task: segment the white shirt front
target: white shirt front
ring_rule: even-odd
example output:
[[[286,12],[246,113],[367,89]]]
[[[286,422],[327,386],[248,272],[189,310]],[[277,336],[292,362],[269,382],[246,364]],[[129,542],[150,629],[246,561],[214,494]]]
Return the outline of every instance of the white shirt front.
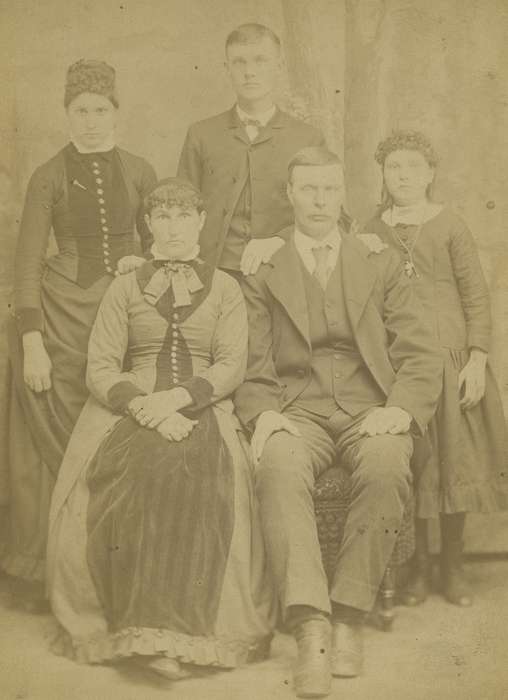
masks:
[[[268,110],[259,114],[253,115],[248,114],[237,105],[236,104],[236,109],[238,116],[242,122],[254,119],[260,123],[261,127],[265,127],[276,112],[276,106],[272,105]],[[259,135],[259,128],[255,125],[250,125],[244,124],[245,128],[250,140],[254,140]]]
[[[311,249],[329,246],[327,265],[327,270],[329,274],[336,266],[341,244],[341,235],[337,224],[324,239],[318,241],[302,233],[295,227],[294,241],[297,250],[307,270],[313,276],[316,266],[316,259]]]

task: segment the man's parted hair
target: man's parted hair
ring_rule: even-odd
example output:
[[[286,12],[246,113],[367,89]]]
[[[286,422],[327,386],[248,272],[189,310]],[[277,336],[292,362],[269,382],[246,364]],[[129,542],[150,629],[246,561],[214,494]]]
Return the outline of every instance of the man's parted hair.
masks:
[[[302,166],[313,166],[338,165],[342,171],[344,166],[337,154],[327,149],[326,147],[317,146],[315,147],[305,147],[298,151],[291,159],[288,164],[288,181],[292,182],[292,174],[295,167]]]
[[[278,36],[268,27],[264,25],[256,23],[246,23],[238,27],[227,36],[225,47],[226,52],[231,45],[238,44],[242,45],[254,43],[266,37],[268,37],[280,52],[281,46],[281,42]]]

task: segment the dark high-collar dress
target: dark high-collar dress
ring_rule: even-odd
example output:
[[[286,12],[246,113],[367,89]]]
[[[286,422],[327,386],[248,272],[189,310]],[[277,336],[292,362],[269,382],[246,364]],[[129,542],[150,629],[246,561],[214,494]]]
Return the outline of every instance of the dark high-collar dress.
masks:
[[[368,223],[364,231],[377,234],[383,242],[396,250],[404,262],[409,262],[406,249],[410,249],[416,272],[410,278],[422,306],[422,320],[432,328],[442,349],[444,368],[442,393],[436,413],[428,428],[433,451],[417,482],[417,515],[422,518],[436,517],[440,513],[471,512],[489,512],[508,508],[507,431],[499,392],[491,367],[487,363],[485,396],[474,408],[464,411],[460,408],[459,374],[468,361],[471,349],[490,350],[492,329],[489,293],[473,237],[463,220],[446,206],[421,226],[400,224],[392,228],[378,217]]]
[[[72,143],[68,145],[35,171],[28,185],[15,258],[14,318],[9,327],[9,344],[11,368],[8,481],[10,485],[9,502],[9,525],[7,529],[1,565],[9,574],[31,580],[41,580],[43,576],[49,502],[53,485],[71,432],[88,395],[85,378],[88,339],[100,300],[114,277],[119,258],[139,251],[135,238],[137,229],[143,252],[150,247],[151,237],[143,221],[142,200],[157,180],[154,171],[145,160],[116,147],[107,152],[81,154]],[[23,373],[22,334],[32,330],[40,331],[52,365],[50,390],[36,395],[24,384]],[[55,239],[57,252],[47,257],[51,232]]]

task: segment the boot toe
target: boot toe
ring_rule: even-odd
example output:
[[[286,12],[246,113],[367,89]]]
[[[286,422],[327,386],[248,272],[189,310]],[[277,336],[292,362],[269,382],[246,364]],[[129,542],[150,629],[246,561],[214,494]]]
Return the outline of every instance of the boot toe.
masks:
[[[363,665],[363,642],[361,625],[351,625],[339,622],[333,624],[332,631],[332,652],[331,667],[333,676],[348,678],[359,676],[361,674]]]
[[[320,621],[313,620],[301,624],[295,632],[295,638],[297,643],[298,655],[293,676],[296,696],[304,698],[324,697],[330,693],[331,687],[330,652],[330,624],[328,620],[324,619]]]

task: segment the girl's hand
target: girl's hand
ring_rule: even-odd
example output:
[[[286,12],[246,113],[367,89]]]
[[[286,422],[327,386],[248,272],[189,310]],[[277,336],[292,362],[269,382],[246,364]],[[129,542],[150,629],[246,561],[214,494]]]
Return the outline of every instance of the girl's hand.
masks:
[[[194,428],[198,421],[189,419],[177,412],[176,412],[162,422],[157,427],[157,431],[165,438],[170,441],[180,441],[188,437]]]
[[[43,342],[40,331],[35,331],[23,334],[23,348],[24,352],[23,371],[23,375],[25,383],[30,389],[36,393],[49,390],[52,386],[51,377],[52,364]]]
[[[460,402],[461,410],[469,410],[478,404],[483,397],[485,392],[485,375],[487,354],[479,349],[472,349],[470,357],[467,363],[459,374],[459,393],[463,393]]]
[[[136,269],[146,262],[145,258],[133,255],[123,256],[118,262],[117,265],[117,270],[119,274],[126,274]]]

